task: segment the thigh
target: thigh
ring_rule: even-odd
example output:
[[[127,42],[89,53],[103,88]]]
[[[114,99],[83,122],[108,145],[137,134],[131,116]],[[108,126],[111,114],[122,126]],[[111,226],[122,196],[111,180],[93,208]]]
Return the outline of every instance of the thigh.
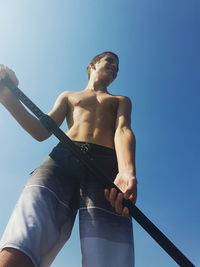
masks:
[[[90,207],[80,209],[79,219],[80,221],[80,229],[81,247],[83,259],[83,267],[103,267],[123,267],[121,266],[134,267],[134,248],[133,237],[132,222],[130,218],[123,217],[119,215],[111,213],[107,211],[100,208]]]
[[[35,266],[45,267],[50,265],[60,249],[70,236],[75,217],[75,213],[72,213],[68,206],[66,205],[57,198],[55,194],[46,188],[34,185],[27,185],[23,191],[20,197],[4,232],[0,245],[1,249],[8,247],[13,247],[23,252],[30,257]]]
[[[27,185],[32,186],[36,185],[42,187],[47,188],[55,194],[58,198],[61,201],[70,207],[70,209],[77,210],[79,203],[79,175],[76,175],[81,173],[80,169],[81,167],[80,165],[69,151],[65,150],[58,149],[54,149],[52,153],[44,159],[40,166],[35,169],[31,174],[27,182]]]
[[[134,267],[134,248],[133,235],[132,222],[131,218],[124,217],[116,213],[114,209],[106,199],[104,193],[105,184],[93,177],[88,172],[81,181],[81,191],[80,193],[81,201],[79,213],[81,246],[83,258],[83,267],[120,267],[125,266],[130,267]],[[118,172],[117,165],[117,160],[115,155],[103,155],[95,154],[92,158],[98,169],[104,172],[111,182],[114,180]]]
[[[0,249],[7,247],[15,248],[23,252],[30,257],[35,266],[45,267],[50,265],[60,249],[69,237],[71,233],[72,228],[79,203],[79,186],[78,175],[80,166],[77,166],[77,162],[68,150],[55,147],[48,157],[45,158],[41,165],[32,172],[12,214],[12,215],[8,223],[0,243]]]
[[[8,248],[10,247],[3,249],[0,253],[0,267],[7,267],[20,266],[33,267],[35,266],[32,262],[31,260],[27,255],[20,251],[14,248]]]

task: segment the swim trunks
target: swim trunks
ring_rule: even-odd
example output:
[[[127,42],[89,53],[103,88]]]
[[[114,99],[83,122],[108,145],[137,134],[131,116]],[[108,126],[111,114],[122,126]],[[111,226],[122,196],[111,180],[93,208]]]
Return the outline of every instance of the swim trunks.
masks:
[[[123,217],[117,214],[114,209],[104,197],[104,190],[105,186],[98,180],[93,177],[87,169],[66,147],[59,143],[44,160],[41,165],[32,172],[21,194],[6,228],[0,243],[0,249],[10,247],[18,249],[30,257],[34,265],[38,267],[45,267],[50,266],[58,253],[70,236],[77,212],[79,210],[79,218],[81,247],[82,253],[82,267],[134,267],[134,254],[133,241],[132,222],[130,218]],[[77,141],[73,143],[80,149],[80,153],[88,154],[91,160],[113,181],[118,173],[116,154],[114,149],[94,144]],[[68,267],[66,258],[66,263],[64,266]]]

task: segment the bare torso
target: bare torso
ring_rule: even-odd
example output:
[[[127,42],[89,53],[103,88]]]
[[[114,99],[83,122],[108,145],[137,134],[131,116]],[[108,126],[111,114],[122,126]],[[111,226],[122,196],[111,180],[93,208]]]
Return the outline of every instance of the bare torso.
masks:
[[[106,92],[89,90],[84,90],[77,92],[68,92],[67,96],[68,106],[67,115],[66,117],[69,129],[67,133],[69,138],[75,141],[81,141],[93,143],[112,148],[114,148],[114,142],[115,124],[119,98],[118,96],[114,96]]]

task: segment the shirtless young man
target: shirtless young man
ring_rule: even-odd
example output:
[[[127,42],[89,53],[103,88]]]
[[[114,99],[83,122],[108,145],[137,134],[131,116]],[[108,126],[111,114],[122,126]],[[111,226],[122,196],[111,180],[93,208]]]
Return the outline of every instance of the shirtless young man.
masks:
[[[44,267],[50,266],[59,251],[69,237],[77,211],[79,209],[81,246],[84,267],[134,267],[134,255],[132,225],[127,208],[122,207],[123,197],[135,202],[137,193],[137,185],[135,165],[135,137],[130,127],[131,109],[131,103],[128,97],[111,95],[106,89],[117,76],[119,61],[117,55],[111,52],[105,52],[93,58],[88,67],[88,73],[89,81],[87,86],[83,91],[69,92],[63,92],[57,99],[53,108],[48,115],[60,126],[66,117],[69,129],[66,134],[80,149],[80,153],[89,151],[91,158],[114,182],[124,192],[118,194],[114,188],[109,190],[92,177],[81,164],[60,142],[38,168],[32,172],[9,221],[0,244],[0,267],[27,267],[31,266]],[[50,134],[35,117],[30,114],[8,88],[0,86],[0,101],[26,131],[39,142],[48,138]],[[18,81],[13,71],[1,65],[0,70],[0,81],[6,74],[17,87]]]

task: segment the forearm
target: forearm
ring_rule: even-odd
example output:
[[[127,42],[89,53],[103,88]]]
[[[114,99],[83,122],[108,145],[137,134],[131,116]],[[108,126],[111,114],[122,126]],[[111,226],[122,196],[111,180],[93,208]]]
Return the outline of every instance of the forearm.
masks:
[[[136,147],[136,143],[135,136],[131,129],[129,128],[120,128],[116,130],[114,138],[115,148],[117,157],[118,165],[119,172],[126,171],[132,172],[135,177],[136,175],[135,156]]]
[[[17,97],[12,94],[11,94],[2,101],[1,102],[2,104],[11,114],[20,125],[34,138],[39,141],[42,141],[48,138],[51,134],[44,127],[38,119],[29,113],[26,109],[21,103]]]

